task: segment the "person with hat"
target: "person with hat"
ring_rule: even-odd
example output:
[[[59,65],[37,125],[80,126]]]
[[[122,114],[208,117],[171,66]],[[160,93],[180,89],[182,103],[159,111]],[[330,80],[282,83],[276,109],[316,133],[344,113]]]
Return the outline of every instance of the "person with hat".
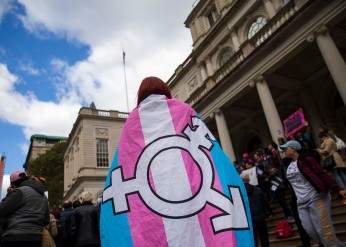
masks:
[[[333,247],[341,247],[342,243],[337,239],[331,218],[331,197],[329,191],[331,190],[339,194],[341,197],[346,198],[346,189],[341,189],[336,182],[330,175],[323,171],[322,167],[312,154],[301,152],[302,148],[299,142],[292,140],[279,147],[285,151],[285,157],[292,159],[286,171],[286,175],[297,200],[298,213],[303,226],[309,236],[325,246]]]
[[[240,176],[244,184],[248,196],[250,208],[252,224],[253,226],[254,238],[255,246],[258,247],[258,242],[257,235],[259,239],[262,247],[269,247],[269,242],[268,229],[266,221],[266,217],[265,206],[266,203],[264,195],[262,191],[259,187],[250,184],[250,176],[246,173],[242,173]]]
[[[44,189],[42,184],[37,181],[29,180],[29,176],[23,171],[19,170],[14,172],[10,176],[10,184],[7,195],[0,204],[0,219],[4,219],[5,223],[2,243],[2,247],[22,246],[25,247],[36,247],[42,245],[42,227],[48,224],[50,220],[47,197],[44,194]]]

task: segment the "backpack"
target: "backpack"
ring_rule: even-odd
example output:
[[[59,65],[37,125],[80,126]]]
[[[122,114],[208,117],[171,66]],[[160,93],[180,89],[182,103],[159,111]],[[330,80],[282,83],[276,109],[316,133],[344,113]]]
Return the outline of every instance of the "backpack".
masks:
[[[282,239],[289,238],[293,236],[293,232],[291,224],[286,220],[283,220],[279,222],[276,227],[275,234],[277,239]]]

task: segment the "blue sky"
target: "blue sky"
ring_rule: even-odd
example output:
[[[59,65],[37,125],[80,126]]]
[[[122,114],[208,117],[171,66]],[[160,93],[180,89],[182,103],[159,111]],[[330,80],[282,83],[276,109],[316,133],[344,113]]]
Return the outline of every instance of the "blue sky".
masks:
[[[189,29],[184,26],[184,22],[191,11],[195,1],[126,0],[119,1],[69,0],[0,0],[0,132],[1,136],[0,153],[5,153],[6,157],[5,174],[9,174],[15,170],[21,169],[27,155],[31,134],[41,134],[59,136],[68,136],[80,108],[94,102],[98,109],[127,111],[122,56],[122,48],[126,54],[126,75],[130,110],[135,106],[137,89],[143,78],[154,75],[166,80],[170,78],[179,64],[185,60],[192,50],[192,41]]]

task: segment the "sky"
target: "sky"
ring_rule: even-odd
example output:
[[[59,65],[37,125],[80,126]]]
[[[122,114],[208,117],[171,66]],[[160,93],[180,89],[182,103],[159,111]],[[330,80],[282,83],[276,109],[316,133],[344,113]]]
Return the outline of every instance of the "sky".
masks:
[[[183,25],[197,0],[174,1],[162,0],[37,0],[0,0],[0,9],[0,153],[6,154],[5,174],[9,175],[14,171],[23,168],[30,143],[30,137],[35,134],[41,134],[55,136],[68,136],[76,119],[81,107],[88,107],[93,101],[98,109],[127,111],[126,91],[128,93],[129,111],[135,107],[137,90],[141,81],[148,76],[156,76],[166,81],[173,75],[175,70],[188,56],[192,50],[192,41],[190,30]],[[123,50],[125,55],[127,91],[125,85],[125,77],[123,61]],[[4,176],[4,183],[8,183],[8,176]]]

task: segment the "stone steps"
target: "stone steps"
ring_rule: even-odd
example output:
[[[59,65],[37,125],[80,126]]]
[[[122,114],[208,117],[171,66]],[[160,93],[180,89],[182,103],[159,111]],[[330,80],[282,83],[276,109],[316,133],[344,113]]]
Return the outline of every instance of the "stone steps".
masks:
[[[275,234],[275,230],[276,226],[279,221],[284,219],[284,215],[279,203],[275,201],[270,204],[274,213],[274,217],[267,221],[270,245],[272,247],[290,247],[302,245],[301,244],[300,236],[295,223],[296,222],[292,223],[294,232],[293,237],[286,239],[276,239]],[[338,239],[343,242],[346,242],[346,206],[342,204],[340,199],[337,194],[333,193],[332,196],[332,203],[331,210],[332,218],[334,226]],[[288,194],[286,197],[287,201],[291,200]],[[310,242],[315,245],[312,246],[318,246],[318,243]]]

